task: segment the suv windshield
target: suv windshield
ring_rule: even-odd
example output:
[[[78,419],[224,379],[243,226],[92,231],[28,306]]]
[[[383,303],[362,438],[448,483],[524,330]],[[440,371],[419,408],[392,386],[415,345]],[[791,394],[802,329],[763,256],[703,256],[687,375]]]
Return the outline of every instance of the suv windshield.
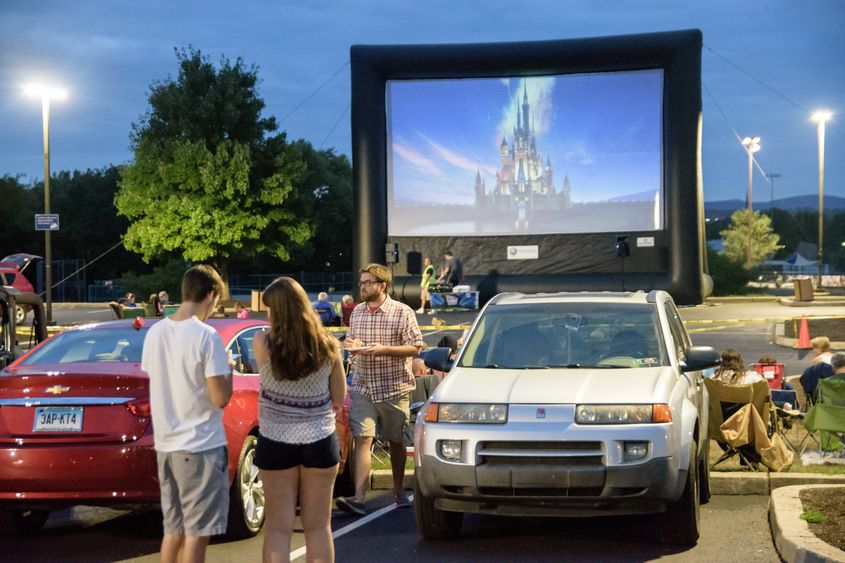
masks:
[[[136,330],[130,326],[113,329],[84,329],[69,331],[58,335],[24,360],[21,365],[54,364],[80,362],[140,362],[146,329]]]
[[[658,331],[659,323],[656,307],[650,304],[630,303],[545,302],[537,303],[490,306],[469,338],[458,366],[482,368],[505,368],[596,367],[611,368],[650,367],[668,365],[664,344]]]

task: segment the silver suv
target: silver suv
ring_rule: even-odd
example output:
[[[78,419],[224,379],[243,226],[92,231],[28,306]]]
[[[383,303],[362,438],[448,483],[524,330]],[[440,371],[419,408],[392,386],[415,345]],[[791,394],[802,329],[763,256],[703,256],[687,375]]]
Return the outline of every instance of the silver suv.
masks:
[[[489,302],[478,316],[450,370],[448,349],[433,349],[426,358],[427,366],[449,372],[417,417],[415,429],[415,508],[418,531],[426,539],[446,539],[458,535],[464,512],[519,516],[588,516],[655,513],[660,538],[667,543],[695,544],[699,535],[699,504],[709,499],[707,396],[701,370],[719,364],[719,353],[710,347],[693,347],[670,295],[663,291],[628,293],[501,294]]]

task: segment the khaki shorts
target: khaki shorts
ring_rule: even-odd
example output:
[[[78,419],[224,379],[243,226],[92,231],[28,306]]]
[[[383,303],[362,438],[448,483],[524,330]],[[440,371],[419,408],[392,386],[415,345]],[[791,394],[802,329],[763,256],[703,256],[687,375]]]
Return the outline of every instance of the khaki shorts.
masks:
[[[174,452],[157,452],[158,471],[161,493],[161,506],[163,517],[164,533],[169,535],[182,534],[192,537],[204,537],[226,533],[229,504],[228,461],[227,447],[222,446],[214,449],[195,453],[182,451]]]
[[[353,436],[376,437],[376,422],[379,422],[380,436],[389,441],[403,443],[404,439],[404,432],[409,422],[409,394],[381,402],[373,402],[367,397],[358,393],[351,392],[352,401],[349,414],[350,424]]]

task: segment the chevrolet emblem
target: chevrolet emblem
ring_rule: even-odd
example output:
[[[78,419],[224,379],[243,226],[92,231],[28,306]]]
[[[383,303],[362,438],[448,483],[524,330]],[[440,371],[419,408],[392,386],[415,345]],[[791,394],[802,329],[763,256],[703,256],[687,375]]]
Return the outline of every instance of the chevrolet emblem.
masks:
[[[70,390],[69,386],[68,388],[61,385],[54,385],[54,386],[46,388],[44,392],[50,393],[56,395],[61,394]]]

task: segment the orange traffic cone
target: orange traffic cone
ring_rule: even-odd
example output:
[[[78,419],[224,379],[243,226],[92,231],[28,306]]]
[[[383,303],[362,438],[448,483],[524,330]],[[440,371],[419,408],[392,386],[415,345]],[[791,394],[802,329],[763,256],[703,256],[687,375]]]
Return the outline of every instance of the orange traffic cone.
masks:
[[[802,315],[800,327],[798,340],[796,346],[797,349],[805,350],[811,348],[810,338],[809,333],[808,322],[806,318],[806,315]]]

